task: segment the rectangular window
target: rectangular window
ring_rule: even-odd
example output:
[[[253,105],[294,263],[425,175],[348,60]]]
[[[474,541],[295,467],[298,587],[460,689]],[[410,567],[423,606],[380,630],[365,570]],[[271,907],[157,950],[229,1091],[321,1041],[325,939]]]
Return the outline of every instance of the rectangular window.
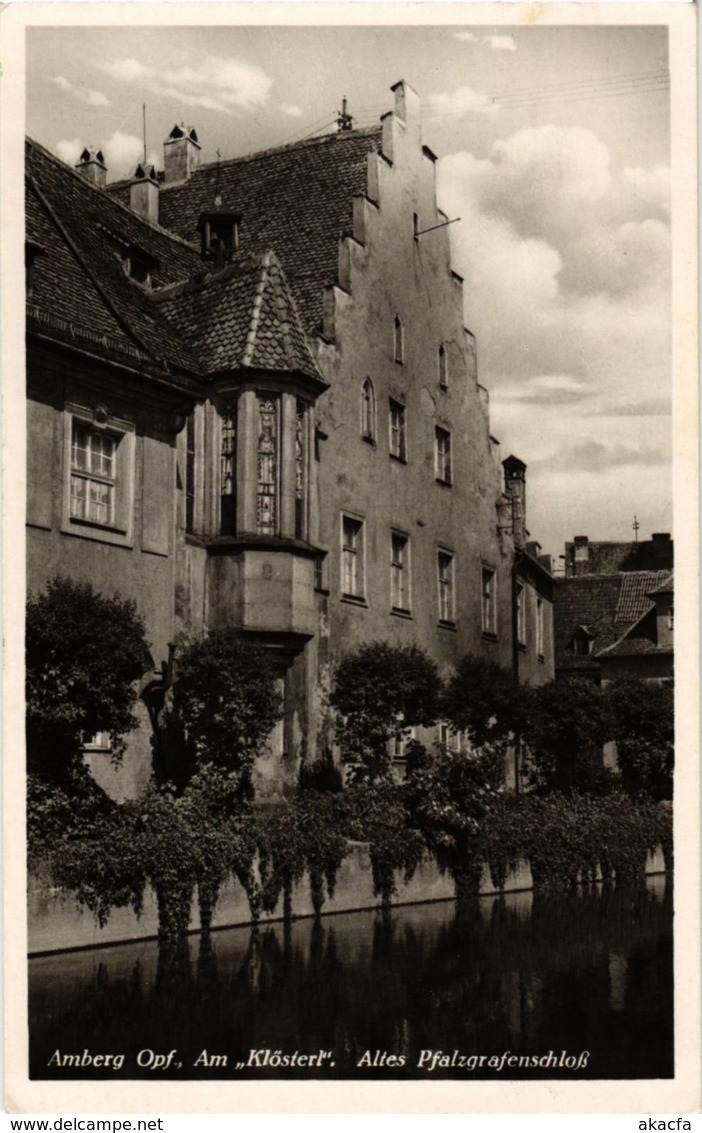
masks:
[[[483,633],[496,634],[496,596],[495,592],[496,580],[495,571],[490,568],[483,567],[481,576],[482,580],[481,594],[482,598],[482,627]]]
[[[456,754],[461,751],[461,733],[453,727],[445,723],[439,723],[439,743],[442,748],[449,752]]]
[[[390,455],[402,461],[406,461],[406,413],[405,406],[400,403],[390,399],[389,406],[389,447]]]
[[[90,739],[83,745],[85,752],[110,752],[111,748],[110,733],[103,731],[99,731],[90,737]]]
[[[364,594],[363,547],[363,522],[347,516],[342,516],[342,594],[347,597],[362,598]]]
[[[307,448],[307,419],[306,404],[298,399],[296,403],[295,465],[295,538],[302,539],[306,537],[307,522],[306,518]]]
[[[389,742],[390,755],[393,760],[401,761],[407,758],[407,745],[409,741],[415,738],[415,729],[411,727],[395,733],[391,738]]]
[[[237,443],[236,430],[236,406],[231,411],[222,416],[221,421],[220,478],[220,530],[222,535],[234,535],[236,531],[236,447]]]
[[[435,429],[435,473],[436,479],[443,483],[448,484],[452,484],[451,439],[451,434],[446,430],[438,426]]]
[[[667,627],[669,631],[673,631],[674,627],[674,607],[669,607],[668,611],[667,620]]]
[[[101,430],[96,430],[78,421],[74,421],[72,435],[70,513],[71,518],[113,527],[115,518],[116,462],[117,438]]]
[[[455,618],[454,587],[454,555],[445,551],[439,551],[437,560],[438,572],[438,593],[439,621],[447,623],[453,623]]]
[[[257,398],[259,419],[258,442],[257,527],[257,532],[261,534],[275,534],[278,530],[279,437],[280,429],[280,398],[259,396]]]
[[[544,657],[544,605],[542,597],[537,597],[536,606],[536,652],[539,657]]]
[[[448,389],[448,356],[445,344],[443,342],[439,348],[439,354],[438,358],[439,366],[439,382],[440,388],[444,390]]]
[[[410,579],[409,538],[394,531],[391,536],[391,601],[393,609],[405,611],[410,611]]]
[[[516,590],[516,609],[517,631],[517,639],[520,644],[526,644],[526,589],[524,583],[517,581]]]

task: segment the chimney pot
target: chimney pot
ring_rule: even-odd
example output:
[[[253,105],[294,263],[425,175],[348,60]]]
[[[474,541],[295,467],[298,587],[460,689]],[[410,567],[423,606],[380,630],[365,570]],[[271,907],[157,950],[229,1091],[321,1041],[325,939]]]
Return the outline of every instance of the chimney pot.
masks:
[[[158,223],[159,211],[159,186],[157,173],[153,166],[144,165],[140,163],[136,169],[130,187],[130,208],[137,214],[154,223]]]
[[[85,147],[81,153],[79,163],[74,167],[87,182],[101,188],[105,188],[107,171],[102,151],[91,147]]]
[[[182,122],[180,126],[175,125],[164,142],[164,166],[166,183],[173,183],[187,180],[200,163],[201,148],[196,131],[193,126],[186,128]]]

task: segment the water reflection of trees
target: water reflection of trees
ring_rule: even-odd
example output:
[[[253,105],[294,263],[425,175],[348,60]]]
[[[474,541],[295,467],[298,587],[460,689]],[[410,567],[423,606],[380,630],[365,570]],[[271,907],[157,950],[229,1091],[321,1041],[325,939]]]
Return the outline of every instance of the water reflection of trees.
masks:
[[[180,1050],[186,1069],[203,1049],[246,1061],[250,1049],[334,1051],[337,1064],[331,1076],[352,1073],[365,1050],[405,1054],[409,1076],[416,1076],[416,1052],[425,1048],[470,1052],[593,1050],[592,1076],[664,1076],[671,1072],[672,986],[669,934],[672,898],[643,887],[595,887],[572,894],[482,899],[459,916],[447,904],[396,910],[390,918],[364,913],[253,929],[245,939],[242,929],[191,938],[169,946],[140,945],[138,959],[132,964],[120,948],[66,968],[60,956],[34,974],[30,1006],[34,1071],[40,1075],[54,1049],[126,1052],[124,1076],[134,1076],[134,1056],[139,1049]],[[211,1076],[229,1076],[231,1069],[219,1069]]]

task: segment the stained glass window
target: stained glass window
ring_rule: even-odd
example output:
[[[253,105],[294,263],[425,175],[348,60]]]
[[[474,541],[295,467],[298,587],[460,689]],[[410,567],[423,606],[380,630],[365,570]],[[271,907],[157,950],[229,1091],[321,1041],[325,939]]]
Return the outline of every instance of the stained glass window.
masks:
[[[277,529],[278,497],[279,425],[279,399],[274,397],[264,397],[258,396],[259,419],[258,446],[257,524],[257,531],[262,534],[275,534]]]

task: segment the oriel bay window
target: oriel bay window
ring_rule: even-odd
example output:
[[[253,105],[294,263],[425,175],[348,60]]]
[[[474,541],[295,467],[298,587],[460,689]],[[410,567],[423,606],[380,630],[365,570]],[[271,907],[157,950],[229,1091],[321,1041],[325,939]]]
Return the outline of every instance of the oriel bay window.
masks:
[[[195,434],[195,449],[202,445],[207,458],[203,461],[190,455],[191,437],[187,437],[187,468],[195,471],[195,493],[200,505],[194,509],[199,534],[241,537],[252,535],[310,541],[310,494],[313,475],[313,438],[314,416],[311,404],[303,397],[284,390],[245,389],[224,392],[218,405],[206,408],[203,426]],[[186,478],[190,492],[190,475]]]

